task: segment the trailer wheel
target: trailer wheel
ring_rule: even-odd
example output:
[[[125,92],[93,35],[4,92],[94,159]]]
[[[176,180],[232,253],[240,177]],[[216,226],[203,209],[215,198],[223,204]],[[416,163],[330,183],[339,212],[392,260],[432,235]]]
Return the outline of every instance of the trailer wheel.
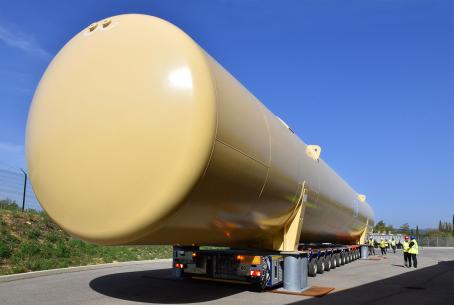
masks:
[[[265,291],[267,284],[269,280],[270,275],[269,270],[269,266],[267,262],[265,262],[262,266],[263,273],[259,281],[256,285],[256,289],[258,292],[262,292]]]
[[[359,259],[360,258],[360,254],[358,248],[356,251],[356,259]]]
[[[339,255],[341,255],[341,265],[345,265],[346,263],[346,256],[345,252],[343,252]]]
[[[335,255],[336,261],[336,266],[339,267],[342,265],[342,259],[340,253],[336,253]]]
[[[336,256],[335,254],[331,254],[329,258],[331,262],[331,269],[335,269],[337,266],[337,261]]]
[[[324,273],[325,269],[325,259],[323,257],[319,257],[317,260],[317,273],[322,274]]]
[[[351,261],[351,252],[347,252],[346,255],[346,264],[350,263]]]
[[[309,261],[308,268],[308,275],[311,277],[315,277],[317,273],[317,266],[316,259],[312,259]]]
[[[330,256],[326,256],[324,259],[325,263],[325,269],[323,270],[327,271],[331,271],[330,270],[332,267],[331,259]]]

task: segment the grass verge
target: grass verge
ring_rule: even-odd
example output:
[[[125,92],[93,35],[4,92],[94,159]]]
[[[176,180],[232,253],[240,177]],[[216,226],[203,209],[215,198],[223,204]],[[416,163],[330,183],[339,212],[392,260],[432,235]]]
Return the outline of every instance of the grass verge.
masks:
[[[38,212],[31,210],[24,212],[12,205],[0,210],[0,275],[19,273],[40,270],[116,262],[166,258],[172,258],[172,248],[168,246],[99,246],[79,240],[70,236],[62,230],[43,212]]]

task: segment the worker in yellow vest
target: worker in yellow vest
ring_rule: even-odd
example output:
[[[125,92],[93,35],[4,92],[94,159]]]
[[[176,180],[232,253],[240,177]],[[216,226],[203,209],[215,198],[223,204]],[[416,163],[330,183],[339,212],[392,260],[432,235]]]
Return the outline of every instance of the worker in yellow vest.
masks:
[[[392,238],[391,243],[391,247],[393,251],[393,253],[396,253],[396,242],[394,238]]]
[[[382,255],[386,255],[386,243],[384,239],[385,238],[381,238],[380,245],[381,253]]]
[[[413,267],[416,268],[417,268],[417,256],[419,251],[418,246],[418,244],[414,236],[411,236],[411,240],[409,244],[408,255],[409,253],[409,267],[411,267],[413,260]]]
[[[371,237],[370,236],[368,243],[369,255],[375,255],[375,240]]]
[[[409,264],[409,252],[408,254],[409,246],[409,237],[407,236],[405,236],[402,245],[403,249],[404,261],[405,267],[410,267]]]

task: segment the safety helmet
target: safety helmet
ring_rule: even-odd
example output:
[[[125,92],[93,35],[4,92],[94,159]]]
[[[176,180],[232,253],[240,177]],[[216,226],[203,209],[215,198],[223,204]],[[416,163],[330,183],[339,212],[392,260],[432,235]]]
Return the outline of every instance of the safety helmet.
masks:
[[[415,239],[415,236],[411,236],[411,239]]]

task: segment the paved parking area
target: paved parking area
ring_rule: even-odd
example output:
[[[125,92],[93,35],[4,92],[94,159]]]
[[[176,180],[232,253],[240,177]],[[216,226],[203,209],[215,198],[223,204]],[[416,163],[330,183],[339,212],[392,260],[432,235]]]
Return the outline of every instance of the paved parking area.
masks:
[[[386,259],[374,260],[359,260],[308,280],[310,285],[336,287],[333,292],[323,297],[315,298],[277,294],[267,292],[259,293],[249,290],[247,286],[189,280],[175,280],[170,277],[170,262],[156,262],[42,276],[33,278],[0,283],[0,304],[5,305],[57,304],[72,305],[133,304],[187,304],[191,303],[210,304],[288,304],[297,305],[326,304],[400,304],[423,305],[430,304],[454,305],[454,249],[427,248],[419,251],[419,268],[404,268],[401,252],[387,255]]]

